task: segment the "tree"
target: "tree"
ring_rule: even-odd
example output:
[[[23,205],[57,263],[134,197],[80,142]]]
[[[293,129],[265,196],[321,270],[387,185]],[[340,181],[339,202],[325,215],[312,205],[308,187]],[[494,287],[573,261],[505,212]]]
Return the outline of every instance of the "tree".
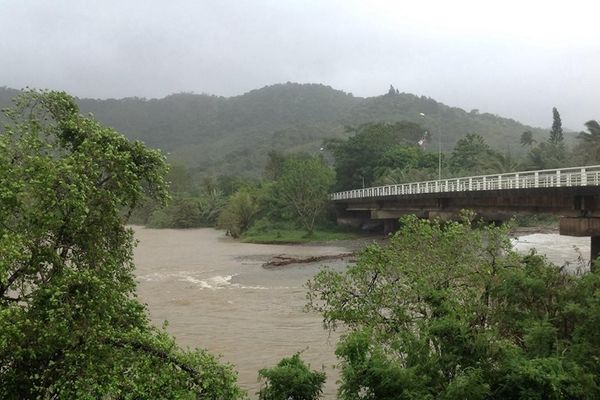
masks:
[[[226,198],[221,190],[215,188],[209,191],[205,189],[200,195],[198,199],[198,203],[200,210],[200,221],[203,226],[213,226],[217,223],[218,217],[225,206],[226,202]]]
[[[549,142],[554,145],[558,145],[564,142],[564,138],[561,119],[560,115],[555,106],[552,110],[553,116],[553,121],[552,128],[550,133]]]
[[[539,143],[536,147],[530,150],[528,156],[531,166],[535,168],[542,169],[564,167],[566,163],[566,150],[564,142],[564,138],[561,119],[559,114],[556,108],[553,108],[553,124],[547,141]]]
[[[395,184],[418,180],[427,180],[437,178],[438,159],[438,155],[433,153],[427,153],[419,147],[415,146],[398,145],[392,147],[385,151],[377,163],[375,170],[376,184]]]
[[[398,95],[400,94],[398,89],[394,88],[391,84],[387,94],[389,96],[393,96]]]
[[[169,184],[169,189],[171,193],[180,194],[191,194],[197,191],[189,169],[184,166],[178,165],[171,165],[167,177]]]
[[[335,169],[337,180],[336,188],[342,190],[360,187],[364,185],[369,186],[375,181],[377,164],[384,153],[392,147],[399,145],[416,146],[418,142],[423,136],[424,129],[413,123],[404,121],[391,124],[387,123],[378,123],[366,124],[356,128],[347,129],[355,134],[346,140],[329,140],[326,145],[333,153],[335,160]]]
[[[576,138],[581,142],[577,147],[577,152],[583,160],[583,162],[596,162],[600,161],[600,123],[595,120],[591,120],[585,123],[588,132],[581,132]]]
[[[489,158],[492,153],[489,146],[481,135],[477,134],[467,134],[464,138],[460,139],[455,146],[449,159],[449,165],[450,171],[454,173],[469,174],[479,172],[483,163]]]
[[[193,198],[179,196],[175,196],[166,208],[162,208],[157,210],[152,213],[147,222],[147,226],[153,228],[172,228],[183,229],[201,226],[201,213],[200,206],[197,200]]]
[[[535,141],[533,138],[533,133],[529,130],[522,132],[522,134],[520,140],[521,145],[524,146],[532,146]]]
[[[481,165],[485,173],[496,174],[506,173],[510,172],[519,171],[521,168],[521,163],[515,158],[514,158],[510,152],[502,153],[492,151],[487,159],[484,160]]]
[[[145,307],[136,299],[133,257],[134,240],[132,230],[124,227],[132,210],[144,196],[163,204],[167,199],[167,187],[164,179],[167,169],[163,156],[157,151],[148,149],[139,142],[130,142],[113,130],[103,127],[91,118],[82,117],[73,99],[64,93],[29,91],[15,101],[15,107],[7,112],[8,123],[0,135],[0,397],[5,399],[30,398],[204,398],[212,399],[239,398],[241,394],[235,383],[235,375],[229,366],[219,364],[214,357],[202,350],[187,351],[181,350],[167,333],[151,326]]]
[[[298,352],[291,357],[282,359],[275,367],[268,369],[261,369],[258,374],[260,380],[264,380],[265,384],[260,390],[258,394],[260,400],[316,400],[321,398],[323,387],[326,377],[324,372],[310,370],[310,365],[306,365],[302,360]]]
[[[478,229],[472,229],[470,216],[466,214],[458,222],[422,221],[413,216],[403,218],[401,229],[391,238],[388,246],[372,245],[360,254],[356,263],[343,272],[323,270],[308,283],[309,308],[322,313],[326,326],[333,329],[342,324],[345,332],[335,351],[341,361],[341,384],[338,395],[342,399],[489,399],[553,398],[590,399],[600,397],[600,366],[594,357],[600,354],[600,338],[592,325],[600,322],[600,274],[591,271],[581,276],[568,275],[533,252],[522,257],[512,251],[507,228],[483,225]]]
[[[251,226],[260,210],[259,202],[257,193],[251,187],[242,187],[232,195],[228,199],[218,218],[218,226],[226,230],[232,237],[237,238],[247,230]]]
[[[329,191],[335,181],[334,172],[326,166],[322,159],[314,157],[289,157],[284,161],[282,174],[273,187],[274,197],[282,209],[287,210],[289,215],[298,221],[308,235],[312,234],[317,217],[322,213],[327,203]]]
[[[268,180],[276,180],[280,177],[286,157],[284,154],[278,151],[273,150],[268,153],[267,158],[267,162],[264,169],[263,174],[264,178]]]

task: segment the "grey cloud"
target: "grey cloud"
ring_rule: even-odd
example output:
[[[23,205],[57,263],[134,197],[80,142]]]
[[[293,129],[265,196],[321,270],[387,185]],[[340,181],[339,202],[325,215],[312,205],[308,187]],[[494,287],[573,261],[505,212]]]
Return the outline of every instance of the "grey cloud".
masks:
[[[600,54],[597,37],[575,43],[523,41],[510,35],[477,28],[470,31],[463,27],[471,22],[457,17],[456,29],[427,25],[427,16],[411,18],[410,10],[398,9],[398,18],[379,14],[354,1],[119,1],[0,1],[0,33],[5,40],[0,41],[0,84],[18,88],[26,86],[62,89],[83,97],[160,97],[178,91],[203,92],[220,95],[235,95],[269,84],[288,81],[319,82],[362,96],[378,95],[386,91],[390,83],[403,91],[429,96],[453,106],[491,112],[540,126],[551,125],[551,107],[558,106],[565,125],[579,130],[586,120],[600,117],[600,76]],[[531,17],[532,29],[547,29],[537,14]],[[563,29],[578,30],[577,20]]]

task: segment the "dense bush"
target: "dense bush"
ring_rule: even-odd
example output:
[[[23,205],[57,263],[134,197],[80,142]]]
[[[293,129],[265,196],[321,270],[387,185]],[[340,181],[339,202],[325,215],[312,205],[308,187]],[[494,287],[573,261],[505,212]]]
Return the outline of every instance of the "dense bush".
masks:
[[[246,231],[255,220],[260,209],[259,204],[257,189],[253,188],[245,187],[239,190],[229,197],[226,204],[218,218],[218,226],[226,230],[228,234],[235,238],[239,237],[242,233]]]
[[[305,364],[301,358],[299,352],[291,357],[282,359],[275,367],[262,369],[258,373],[260,380],[264,382],[264,386],[260,390],[258,394],[260,400],[315,400],[320,398],[326,377],[325,372],[310,370],[310,366]]]
[[[325,270],[309,282],[309,307],[323,314],[325,323],[332,328],[343,323],[349,330],[337,346],[337,355],[342,360],[340,398],[349,399],[593,399],[600,397],[600,338],[597,327],[600,322],[600,272],[587,272],[581,276],[569,275],[533,252],[523,257],[512,251],[506,227],[483,226],[473,230],[470,221],[444,223],[419,220],[413,216],[402,220],[403,227],[390,240],[387,246],[372,245],[362,252],[357,263],[341,273]]]
[[[242,397],[233,371],[204,350],[183,350],[167,333],[152,326],[144,306],[137,300],[133,259],[134,233],[124,226],[132,208],[145,197],[163,204],[167,196],[165,180],[166,166],[162,155],[138,142],[130,142],[116,132],[80,115],[74,100],[62,92],[27,92],[8,113],[9,122],[0,135],[0,399],[115,399],[119,398],[234,399]]]

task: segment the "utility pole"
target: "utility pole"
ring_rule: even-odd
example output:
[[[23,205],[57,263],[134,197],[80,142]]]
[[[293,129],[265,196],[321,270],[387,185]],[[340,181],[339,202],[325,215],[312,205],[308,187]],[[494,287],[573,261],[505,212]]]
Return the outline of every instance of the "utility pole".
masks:
[[[441,158],[441,134],[438,134],[438,180],[441,180],[442,178],[441,169],[442,165]]]

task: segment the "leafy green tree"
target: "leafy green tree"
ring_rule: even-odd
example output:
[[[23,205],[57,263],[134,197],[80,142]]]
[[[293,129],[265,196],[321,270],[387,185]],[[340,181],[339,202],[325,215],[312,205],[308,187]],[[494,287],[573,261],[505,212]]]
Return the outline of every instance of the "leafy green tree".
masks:
[[[342,273],[324,269],[308,283],[309,308],[321,312],[328,327],[345,326],[345,332],[335,351],[341,361],[341,383],[338,394],[341,399],[519,399],[528,398],[561,399],[594,399],[600,396],[599,336],[592,326],[600,322],[600,274],[591,271],[581,276],[569,275],[534,253],[522,257],[512,251],[507,227],[482,226],[474,230],[467,215],[457,222],[424,221],[412,216],[402,219],[402,228],[391,238],[388,246],[372,245],[359,255],[357,263]]]
[[[258,373],[260,380],[264,380],[264,385],[260,390],[258,394],[260,400],[316,400],[321,398],[323,387],[326,377],[326,372],[310,370],[310,366],[305,364],[301,358],[298,352],[291,357],[282,359],[275,367],[267,369],[261,369]]]
[[[466,136],[458,141],[451,154],[449,160],[449,167],[451,172],[455,174],[467,174],[476,173],[481,171],[481,167],[491,155],[492,152],[489,146],[481,135],[477,134],[467,134]]]
[[[547,141],[539,143],[535,148],[531,149],[528,155],[529,162],[531,166],[538,169],[557,168],[566,166],[567,162],[567,154],[565,145],[561,119],[559,114],[556,108],[553,108],[553,124]]]
[[[403,183],[411,181],[427,180],[437,178],[438,159],[438,155],[433,153],[427,153],[417,146],[412,146],[398,145],[391,148],[384,152],[377,164],[375,173],[377,177],[375,183],[380,184],[392,184]]]
[[[424,129],[413,123],[404,121],[395,123],[374,123],[363,125],[355,129],[348,129],[355,134],[346,140],[331,140],[326,143],[326,147],[333,152],[335,160],[335,168],[337,180],[336,187],[340,189],[348,189],[360,187],[364,184],[368,186],[374,183],[377,177],[377,164],[385,152],[396,145],[416,146],[418,141],[422,138]]]
[[[307,234],[312,234],[317,219],[323,212],[327,203],[329,191],[335,180],[334,172],[320,158],[312,157],[289,157],[284,162],[281,175],[273,187],[273,194],[277,204],[292,218],[298,221]]]
[[[260,210],[260,206],[258,196],[255,189],[248,187],[243,187],[230,196],[220,214],[218,218],[218,226],[226,230],[232,237],[237,238],[250,227],[255,220]]]
[[[509,152],[504,153],[500,153],[492,151],[488,157],[482,161],[481,166],[485,173],[496,174],[518,171],[522,168],[521,162],[517,159]]]
[[[203,191],[200,195],[198,201],[200,212],[200,221],[202,225],[209,226],[214,226],[217,222],[219,215],[225,206],[227,200],[221,190],[217,189],[214,189],[210,191]]]
[[[564,138],[561,118],[559,113],[556,107],[553,107],[552,111],[553,115],[553,122],[552,127],[549,138],[549,142],[554,145],[558,145],[564,142]]]
[[[134,240],[132,230],[124,227],[130,212],[144,196],[163,204],[168,197],[164,178],[167,168],[162,155],[138,142],[130,142],[119,134],[81,115],[73,99],[64,93],[29,91],[16,100],[15,107],[7,113],[8,122],[0,134],[0,399],[134,398],[233,399],[242,397],[230,366],[220,364],[213,356],[202,350],[187,351],[180,349],[166,332],[152,327],[145,308],[136,298],[133,256]]]
[[[522,134],[520,140],[521,145],[524,146],[532,146],[535,141],[533,138],[533,133],[529,130],[522,132]]]
[[[594,163],[600,161],[600,123],[595,120],[591,120],[585,123],[588,132],[581,132],[576,138],[581,142],[577,147],[576,152],[585,163],[593,162]]]
[[[196,193],[197,189],[189,169],[184,166],[178,165],[171,165],[167,177],[169,184],[169,189],[171,193],[180,194],[191,194]]]
[[[201,216],[202,218],[200,207],[197,199],[188,197],[175,196],[166,208],[162,208],[155,211],[148,220],[147,225],[152,228],[172,228],[183,229],[197,227],[202,225]]]
[[[267,162],[264,169],[263,173],[264,179],[276,181],[280,177],[283,170],[283,165],[286,159],[286,157],[283,153],[278,151],[273,150],[268,153],[267,158]]]

